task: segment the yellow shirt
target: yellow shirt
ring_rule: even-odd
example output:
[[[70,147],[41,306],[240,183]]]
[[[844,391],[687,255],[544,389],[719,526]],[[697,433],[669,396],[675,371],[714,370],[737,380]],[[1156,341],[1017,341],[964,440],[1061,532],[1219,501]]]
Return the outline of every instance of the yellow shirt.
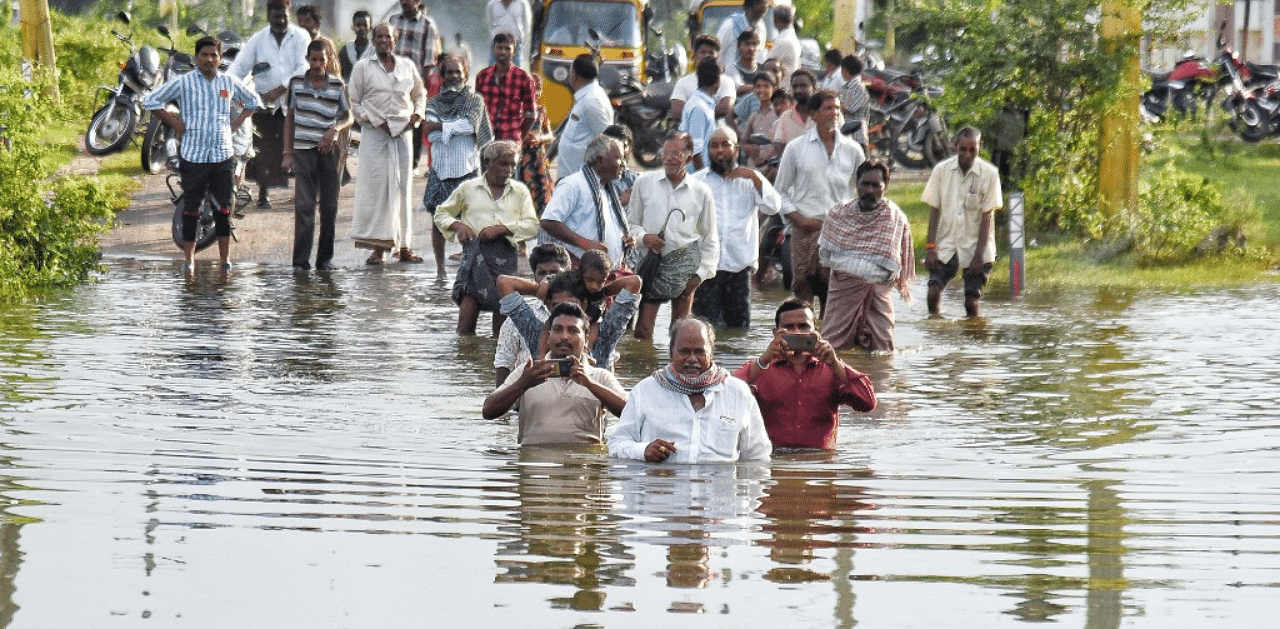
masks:
[[[462,183],[445,202],[437,207],[434,217],[435,224],[449,241],[456,241],[456,235],[450,227],[456,221],[461,221],[478,235],[484,228],[496,225],[505,225],[512,233],[506,238],[514,245],[538,235],[539,224],[530,193],[524,184],[514,179],[509,180],[502,194],[496,200],[492,196],[485,178],[481,175]]]

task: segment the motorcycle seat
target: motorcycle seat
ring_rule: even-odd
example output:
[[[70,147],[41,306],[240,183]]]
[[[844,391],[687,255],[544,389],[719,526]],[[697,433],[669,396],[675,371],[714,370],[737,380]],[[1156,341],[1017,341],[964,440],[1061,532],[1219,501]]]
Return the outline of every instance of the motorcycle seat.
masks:
[[[669,105],[674,86],[674,82],[663,82],[659,83],[650,83],[645,86],[642,93],[645,106],[657,109],[666,109]]]

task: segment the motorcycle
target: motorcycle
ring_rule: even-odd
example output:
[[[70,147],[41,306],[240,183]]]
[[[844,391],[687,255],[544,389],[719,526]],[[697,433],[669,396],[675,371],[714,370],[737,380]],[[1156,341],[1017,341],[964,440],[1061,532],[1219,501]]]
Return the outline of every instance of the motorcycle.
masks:
[[[233,209],[231,217],[231,238],[236,241],[235,228],[236,220],[244,217],[244,210],[253,199],[252,192],[244,176],[246,165],[254,157],[253,126],[249,119],[233,134],[234,172],[235,180],[239,182],[233,192]],[[175,205],[171,231],[174,244],[181,250],[184,243],[182,228],[184,198],[177,156],[180,149],[180,139],[173,137],[167,140],[167,152],[173,157],[166,162],[170,171],[166,178],[166,184],[170,192],[171,202]],[[214,213],[218,207],[212,195],[207,192],[200,208],[195,239],[195,251],[202,251],[217,241]]]
[[[683,65],[683,49],[678,45],[668,50],[664,33],[657,29],[651,29],[660,41],[660,51],[646,55],[645,73],[651,81],[647,84],[642,84],[633,79],[620,84],[609,96],[616,113],[617,122],[630,128],[633,139],[632,148],[635,159],[644,168],[654,168],[661,163],[662,142],[672,127],[672,122],[668,117],[671,96],[679,70]]]
[[[142,96],[159,85],[160,56],[152,46],[144,45],[135,49],[131,34],[121,34],[113,29],[112,34],[129,48],[129,57],[120,66],[117,85],[113,88],[105,85],[99,86],[99,92],[106,91],[108,95],[91,119],[85,135],[86,150],[93,155],[103,155],[122,150],[137,131],[141,120],[150,116],[141,107]],[[128,26],[131,19],[128,13],[121,12],[116,16]]]
[[[949,156],[950,150],[945,123],[932,104],[932,100],[941,95],[941,88],[928,85],[918,73],[906,73],[890,70],[865,69],[863,74],[867,79],[867,89],[871,100],[868,121],[868,149],[873,148],[905,167],[915,169],[930,167]]]
[[[1152,87],[1142,95],[1141,104],[1144,111],[1151,119],[1161,120],[1168,114],[1171,107],[1181,116],[1193,115],[1200,100],[1212,99],[1219,77],[1217,68],[1203,57],[1197,55],[1192,51],[1188,51],[1169,73],[1148,72],[1152,82]]]
[[[152,117],[146,126],[141,151],[141,165],[144,171],[154,174],[160,172],[173,155],[165,149],[173,135],[171,129],[158,118]],[[161,25],[156,29],[169,40],[169,47],[162,50],[168,54],[168,59],[165,64],[161,84],[173,80],[195,69],[195,59],[189,54],[175,49],[173,39],[167,26]],[[243,43],[239,35],[233,31],[222,31],[217,37],[223,42],[223,53],[219,70],[225,72],[235,58]],[[203,30],[193,25],[186,29],[187,35],[205,34]],[[176,115],[180,113],[176,103],[166,103],[166,110]]]

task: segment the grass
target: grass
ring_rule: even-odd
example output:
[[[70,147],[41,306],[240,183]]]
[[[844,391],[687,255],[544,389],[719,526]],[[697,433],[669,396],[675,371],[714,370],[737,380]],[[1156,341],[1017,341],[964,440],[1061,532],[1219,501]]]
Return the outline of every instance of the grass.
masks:
[[[141,173],[137,144],[133,142],[122,151],[99,160],[96,176],[112,193],[122,197],[121,208],[129,205],[128,196],[140,188],[140,183],[134,178]],[[71,164],[75,159],[83,155],[79,142],[87,122],[80,126],[70,122],[59,121],[53,124],[46,130],[45,141],[51,150],[48,156],[49,164],[56,170]]]
[[[1277,264],[1280,260],[1280,187],[1273,184],[1280,169],[1280,143],[1248,144],[1230,136],[1184,133],[1175,137],[1167,149],[1149,159],[1149,167],[1159,167],[1170,161],[1219,185],[1231,197],[1254,203],[1259,211],[1259,219],[1248,231],[1249,251],[1247,255],[1231,255],[1193,260],[1182,264],[1158,266],[1144,265],[1123,257],[1099,263],[1099,255],[1077,240],[1064,240],[1042,234],[1028,233],[1026,259],[1027,283],[1036,286],[1090,287],[1110,286],[1138,287],[1231,286],[1280,281]],[[898,183],[893,181],[887,194],[906,212],[910,219],[919,259],[923,259],[929,209],[919,200],[925,184],[913,179]],[[1007,284],[1008,235],[1004,225],[997,225],[997,271],[992,274],[992,284]]]

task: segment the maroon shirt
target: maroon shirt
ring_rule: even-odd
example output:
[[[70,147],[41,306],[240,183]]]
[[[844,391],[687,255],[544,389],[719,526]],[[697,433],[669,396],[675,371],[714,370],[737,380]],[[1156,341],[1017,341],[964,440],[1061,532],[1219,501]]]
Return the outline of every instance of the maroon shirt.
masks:
[[[831,367],[810,355],[802,371],[797,372],[786,359],[781,359],[772,363],[767,370],[763,370],[751,388],[758,402],[769,437],[775,447],[800,447],[832,450],[836,447],[839,405],[844,404],[864,413],[876,407],[875,393],[868,376],[846,367],[849,383],[842,385]],[[752,359],[742,366],[732,375],[748,382]]]
[[[534,112],[533,84],[530,74],[512,64],[505,75],[497,75],[496,66],[490,66],[480,70],[476,77],[475,90],[483,99],[487,107],[495,138],[522,142],[525,128],[529,121],[526,117],[526,112]]]

